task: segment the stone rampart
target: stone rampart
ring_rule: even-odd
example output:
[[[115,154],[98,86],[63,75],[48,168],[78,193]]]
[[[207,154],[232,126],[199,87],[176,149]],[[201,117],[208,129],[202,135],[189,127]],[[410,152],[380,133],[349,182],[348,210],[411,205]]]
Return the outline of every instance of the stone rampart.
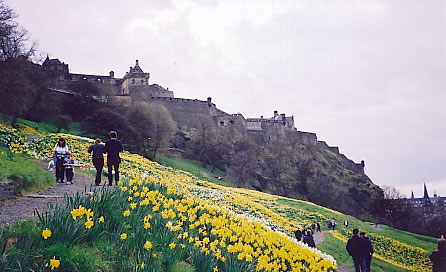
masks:
[[[205,101],[194,99],[176,98],[170,97],[145,97],[146,101],[154,103],[158,103],[164,105],[170,112],[173,118],[177,123],[178,126],[186,126],[190,128],[195,127],[195,128],[200,127],[202,122],[212,121],[212,112],[214,112],[216,107],[215,104],[211,103],[209,105],[208,101]]]
[[[322,141],[317,141],[317,145],[323,148],[327,149],[336,154],[340,156],[344,165],[344,167],[353,172],[359,174],[364,174],[364,165],[361,163],[356,163],[348,158],[343,154],[339,152],[339,147],[334,146],[329,146],[326,142]]]

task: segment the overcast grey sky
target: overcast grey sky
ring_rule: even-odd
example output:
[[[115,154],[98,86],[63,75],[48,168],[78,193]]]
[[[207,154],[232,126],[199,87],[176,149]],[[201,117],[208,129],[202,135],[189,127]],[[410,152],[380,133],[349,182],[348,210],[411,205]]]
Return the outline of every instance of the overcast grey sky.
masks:
[[[176,97],[205,99],[210,95],[219,108],[229,113],[241,113],[246,117],[271,116],[274,110],[294,116],[298,130],[318,133],[318,139],[339,147],[341,152],[358,163],[363,158],[366,162],[366,172],[377,185],[392,185],[407,195],[413,190],[416,196],[422,196],[423,185],[426,181],[430,195],[435,190],[442,196],[446,196],[446,95],[445,91],[446,45],[446,2],[441,0],[419,1],[379,1],[363,0],[339,1],[295,0],[291,1],[231,0],[220,1],[200,0],[137,0],[131,1],[97,0],[58,1],[44,0],[7,0],[20,16],[19,21],[39,43],[42,51],[69,64],[71,72],[105,75],[112,69],[117,77],[122,77],[138,58],[143,71],[151,73],[151,82],[173,90]]]

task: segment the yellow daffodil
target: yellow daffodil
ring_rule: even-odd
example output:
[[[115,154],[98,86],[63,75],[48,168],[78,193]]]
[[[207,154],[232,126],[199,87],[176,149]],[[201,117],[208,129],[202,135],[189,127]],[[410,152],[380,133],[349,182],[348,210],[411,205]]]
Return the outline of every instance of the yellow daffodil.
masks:
[[[88,229],[89,229],[94,225],[93,220],[89,219],[85,222],[85,228]]]
[[[50,231],[47,227],[46,229],[42,231],[42,236],[45,240],[49,238],[49,236],[50,238],[52,234],[51,229]]]
[[[144,247],[146,250],[150,250],[152,247],[152,243],[150,241],[146,241],[144,245]]]
[[[55,259],[55,255],[51,260],[50,258],[50,266],[52,271],[54,268],[58,268],[60,265],[60,260]]]

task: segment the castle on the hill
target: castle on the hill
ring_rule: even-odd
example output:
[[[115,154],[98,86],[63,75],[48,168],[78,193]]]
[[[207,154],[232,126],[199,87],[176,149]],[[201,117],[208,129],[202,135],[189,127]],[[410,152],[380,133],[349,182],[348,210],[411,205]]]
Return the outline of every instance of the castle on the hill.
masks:
[[[212,120],[219,130],[226,131],[232,135],[250,135],[257,144],[264,145],[276,140],[285,138],[293,142],[309,145],[318,145],[331,151],[341,156],[347,168],[356,173],[364,174],[364,160],[360,163],[355,163],[339,152],[339,147],[331,147],[322,141],[318,141],[316,134],[297,130],[295,126],[294,117],[275,111],[272,117],[246,118],[241,114],[229,114],[217,108],[209,96],[205,101],[196,99],[176,98],[173,92],[156,84],[149,84],[150,73],[145,73],[140,66],[137,59],[135,66],[130,68],[123,78],[116,78],[113,71],[110,71],[108,76],[69,73],[69,66],[58,59],[51,59],[47,57],[41,66],[46,76],[48,84],[48,89],[52,91],[52,95],[56,100],[58,96],[76,95],[70,88],[73,82],[85,80],[96,87],[102,93],[101,97],[92,97],[100,102],[124,105],[130,105],[136,101],[143,101],[160,103],[168,109],[179,127],[196,128],[205,120]]]
[[[422,211],[425,215],[433,215],[438,214],[444,211],[446,211],[446,197],[441,197],[434,191],[433,197],[430,197],[427,190],[426,184],[424,184],[424,194],[422,198],[415,198],[414,195],[413,190],[411,196],[407,201],[411,204],[410,205],[418,210]]]

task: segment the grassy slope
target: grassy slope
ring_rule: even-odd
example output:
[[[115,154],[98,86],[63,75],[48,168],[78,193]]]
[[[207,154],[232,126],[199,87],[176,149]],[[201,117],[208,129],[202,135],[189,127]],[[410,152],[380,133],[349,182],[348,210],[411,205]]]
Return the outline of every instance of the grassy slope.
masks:
[[[226,186],[230,186],[230,183],[226,181],[226,179],[219,180],[214,177],[222,177],[226,174],[224,172],[218,169],[213,169],[212,166],[207,165],[206,167],[202,167],[200,163],[197,161],[185,159],[172,158],[168,158],[163,156],[158,155],[156,160],[159,164],[177,169],[183,170],[192,174],[198,178],[206,180],[213,183]]]
[[[334,219],[337,223],[337,227],[343,227],[344,218],[348,220],[350,228],[358,228],[369,233],[375,233],[383,236],[390,237],[406,244],[422,248],[428,251],[432,251],[436,249],[436,239],[399,230],[383,225],[379,225],[379,229],[375,229],[373,223],[361,221],[352,216],[344,214],[319,206],[303,201],[281,197],[278,197],[278,203],[306,211],[319,213],[329,218]],[[208,181],[222,185],[227,185],[230,183],[218,181],[214,176],[222,176],[224,173],[212,172],[210,167],[204,168],[199,165],[196,161],[180,159],[174,159],[161,157],[157,160],[161,164],[192,173],[199,178],[208,180]],[[349,267],[353,267],[353,263],[345,248],[345,243],[341,242],[330,235],[326,233],[325,242],[317,246],[317,248],[335,257],[341,266]],[[381,271],[385,272],[392,271],[408,271],[400,268],[379,259],[373,257],[372,266],[372,271]],[[322,229],[327,229],[325,222],[321,222]]]
[[[372,232],[381,235],[394,238],[394,239],[407,244],[422,248],[426,250],[431,251],[436,249],[436,239],[434,238],[403,231],[399,230],[383,225],[379,225],[380,230],[374,228],[374,224],[359,220],[352,216],[343,214],[317,205],[310,204],[307,202],[283,197],[279,197],[279,203],[310,212],[317,212],[329,218],[334,219],[337,223],[337,227],[342,227],[345,218],[348,220],[350,228],[358,228],[367,232]],[[201,179],[205,179],[211,182],[223,185],[227,185],[227,182],[222,182],[214,178],[214,176],[221,176],[225,174],[218,170],[212,172],[211,167],[204,168],[199,165],[196,161],[183,159],[175,159],[159,156],[158,161],[160,164],[189,172]],[[326,230],[325,222],[321,222],[322,228]]]
[[[25,191],[34,191],[56,185],[54,178],[48,171],[46,171],[39,166],[36,161],[22,155],[11,155],[9,151],[5,148],[0,148],[0,181],[15,181],[18,188],[17,190],[19,193]]]
[[[342,227],[342,223],[345,218],[349,221],[351,228],[356,227],[369,232],[373,232],[383,236],[389,237],[404,243],[422,248],[426,250],[431,251],[436,248],[436,239],[414,234],[398,230],[385,226],[380,225],[381,229],[379,230],[373,228],[373,224],[361,221],[351,216],[342,214],[332,210],[306,202],[282,197],[277,197],[280,204],[307,211],[319,213],[327,217],[333,219],[338,223],[337,227]],[[197,162],[190,160],[165,158],[161,156],[157,159],[159,163],[174,168],[184,170],[193,174],[197,177],[221,185],[227,185],[228,183],[224,181],[220,181],[214,178],[214,176],[224,176],[223,172],[216,170],[212,170],[212,167],[202,168]],[[317,247],[335,257],[341,265],[351,267],[352,263],[345,250],[345,244],[328,234],[325,242]],[[374,258],[374,271],[406,271],[392,265]],[[40,130],[47,130],[51,131],[51,128],[47,128],[38,123]],[[36,125],[29,121],[22,121],[30,126]],[[326,223],[321,221],[323,229],[326,229]],[[72,134],[76,134],[76,127],[74,127]],[[77,128],[79,134],[80,132]]]
[[[327,232],[325,235],[325,241],[321,244],[316,247],[323,251],[331,254],[337,261],[339,266],[349,267],[353,267],[353,262],[351,258],[348,254],[345,249],[345,243],[338,240],[329,234]],[[371,265],[371,270],[378,272],[409,271],[404,269],[396,267],[388,263],[373,257]]]
[[[313,212],[317,212],[335,220],[337,223],[337,227],[342,227],[345,218],[348,220],[350,229],[357,228],[369,233],[374,233],[392,238],[401,242],[414,246],[422,248],[429,251],[435,250],[436,246],[436,239],[434,238],[411,233],[395,229],[384,225],[380,225],[381,230],[375,229],[373,224],[359,220],[354,217],[336,212],[316,205],[308,204],[307,202],[285,198],[281,198],[278,202],[297,208]]]

